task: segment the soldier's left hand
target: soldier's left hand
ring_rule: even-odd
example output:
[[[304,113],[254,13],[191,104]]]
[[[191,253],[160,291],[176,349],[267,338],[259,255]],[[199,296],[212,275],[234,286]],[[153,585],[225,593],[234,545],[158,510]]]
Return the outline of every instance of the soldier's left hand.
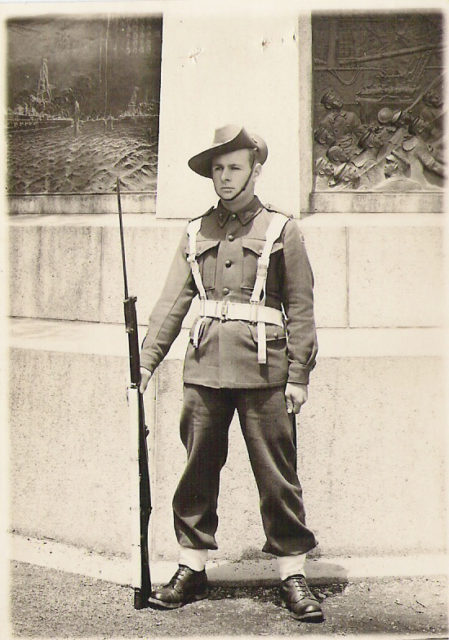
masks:
[[[149,382],[152,376],[152,372],[142,367],[140,368],[141,378],[139,389],[141,394],[144,394],[148,385]]]
[[[288,413],[299,413],[301,406],[307,401],[308,395],[308,385],[304,384],[291,383],[287,383],[285,391],[285,395],[287,408]]]

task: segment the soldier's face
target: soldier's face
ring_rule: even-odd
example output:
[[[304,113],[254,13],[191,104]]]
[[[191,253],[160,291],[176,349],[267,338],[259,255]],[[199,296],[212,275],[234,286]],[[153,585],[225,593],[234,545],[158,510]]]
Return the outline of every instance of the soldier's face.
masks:
[[[252,171],[250,159],[250,151],[247,149],[242,149],[214,157],[212,161],[212,178],[215,190],[218,196],[224,200],[228,200],[235,197],[241,191]],[[256,165],[253,176],[252,175],[245,190],[246,194],[254,192],[255,179],[257,176],[257,168],[261,165]]]
[[[388,178],[394,175],[398,168],[398,165],[394,158],[387,156],[385,160],[384,169],[384,174],[386,178]]]

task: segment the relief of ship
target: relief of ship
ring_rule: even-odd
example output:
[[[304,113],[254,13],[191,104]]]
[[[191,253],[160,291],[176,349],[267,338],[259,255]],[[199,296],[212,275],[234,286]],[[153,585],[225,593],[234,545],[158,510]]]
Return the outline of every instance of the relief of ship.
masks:
[[[419,91],[421,79],[423,78],[430,55],[430,51],[425,51],[407,65],[399,66],[388,69],[381,69],[374,79],[356,92],[355,100],[360,106],[361,117],[367,118],[374,117],[378,109],[384,106],[395,108],[404,108],[410,104]],[[416,49],[411,49],[408,53],[415,52]]]
[[[73,125],[73,119],[64,115],[51,112],[52,102],[53,102],[51,86],[49,80],[47,59],[43,57],[41,65],[37,89],[35,93],[29,94],[28,99],[24,104],[18,105],[13,109],[8,108],[7,119],[7,123],[8,131],[23,131],[48,128],[61,127],[65,127]]]
[[[130,100],[126,108],[118,117],[119,120],[124,121],[132,121],[137,122],[143,119],[158,118],[159,110],[157,102],[153,102],[148,99],[148,92],[146,92],[144,99],[140,102],[138,101],[139,87],[135,86]]]
[[[11,112],[13,113],[8,113],[7,122],[8,131],[21,131],[52,128],[57,127],[65,127],[73,125],[73,121],[71,118],[67,118],[55,116],[33,115]]]

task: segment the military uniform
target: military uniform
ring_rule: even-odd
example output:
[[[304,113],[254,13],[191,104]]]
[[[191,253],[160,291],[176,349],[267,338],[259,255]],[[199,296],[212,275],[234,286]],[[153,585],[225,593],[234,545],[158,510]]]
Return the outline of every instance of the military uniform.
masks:
[[[220,202],[203,216],[196,237],[196,256],[209,307],[216,301],[220,306],[221,317],[206,316],[193,324],[184,363],[184,404],[181,419],[181,437],[188,453],[188,461],[173,501],[176,535],[181,546],[194,549],[215,549],[216,511],[220,471],[226,460],[228,428],[235,410],[237,411],[261,498],[260,507],[267,541],[263,549],[279,556],[301,554],[316,546],[314,535],[306,526],[301,489],[295,469],[296,451],[291,422],[286,409],[284,391],[286,382],[307,384],[318,353],[313,311],[313,278],[302,237],[295,222],[289,218],[271,248],[266,283],[265,306],[282,312],[283,325],[265,323],[266,363],[259,362],[257,323],[241,319],[228,319],[225,304],[249,304],[256,280],[257,262],[265,244],[265,235],[274,213],[255,197],[244,209],[231,213]],[[164,290],[151,315],[141,354],[141,366],[153,372],[165,356],[181,328],[183,320],[198,290],[189,261],[189,245],[187,235],[183,234],[172,264]]]

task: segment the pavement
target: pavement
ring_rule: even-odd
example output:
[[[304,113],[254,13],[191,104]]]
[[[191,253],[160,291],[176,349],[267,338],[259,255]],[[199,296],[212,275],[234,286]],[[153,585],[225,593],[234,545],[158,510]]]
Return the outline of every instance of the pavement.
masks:
[[[188,636],[319,635],[361,636],[375,634],[414,638],[448,638],[448,603],[447,558],[439,556],[348,558],[314,558],[306,564],[309,585],[322,604],[326,620],[322,624],[298,623],[280,604],[275,561],[209,562],[207,570],[211,588],[208,599],[171,611],[149,608],[137,612],[133,607],[133,591],[129,586],[129,563],[126,558],[109,557],[49,540],[40,540],[14,535],[8,539],[10,570],[7,593],[9,612],[0,628],[3,637],[85,638],[89,637],[112,638],[184,637]],[[153,585],[165,583],[176,569],[176,563],[153,562],[150,567]]]
[[[2,627],[5,638],[18,637],[83,638],[89,637],[112,638],[143,638],[201,636],[263,636],[322,635],[361,636],[371,634],[393,634],[399,637],[448,638],[448,618],[447,581],[444,576],[395,578],[371,578],[367,580],[343,580],[313,585],[312,590],[322,604],[326,620],[322,624],[298,623],[281,606],[276,585],[255,586],[243,583],[232,585],[213,580],[208,599],[171,611],[148,608],[138,611],[133,608],[133,590],[126,586],[73,573],[13,560],[11,564],[9,589],[10,595],[9,627]]]
[[[97,578],[121,584],[131,584],[131,569],[129,560],[125,557],[96,553],[90,550],[49,539],[35,538],[11,533],[4,544],[8,547],[8,555],[10,559],[55,569],[82,574],[88,577]],[[449,560],[447,556],[436,554],[432,555],[372,556],[353,556],[323,557],[315,553],[307,560],[306,569],[309,582],[313,584],[325,584],[370,578],[384,578],[400,576],[413,577],[433,576],[446,573],[449,566]],[[234,585],[244,584],[257,586],[276,583],[278,578],[276,559],[255,558],[236,561],[214,560],[214,553],[211,552],[208,568],[208,578],[221,584]],[[161,584],[169,580],[177,566],[176,562],[158,560],[151,562],[151,576],[154,583]]]

